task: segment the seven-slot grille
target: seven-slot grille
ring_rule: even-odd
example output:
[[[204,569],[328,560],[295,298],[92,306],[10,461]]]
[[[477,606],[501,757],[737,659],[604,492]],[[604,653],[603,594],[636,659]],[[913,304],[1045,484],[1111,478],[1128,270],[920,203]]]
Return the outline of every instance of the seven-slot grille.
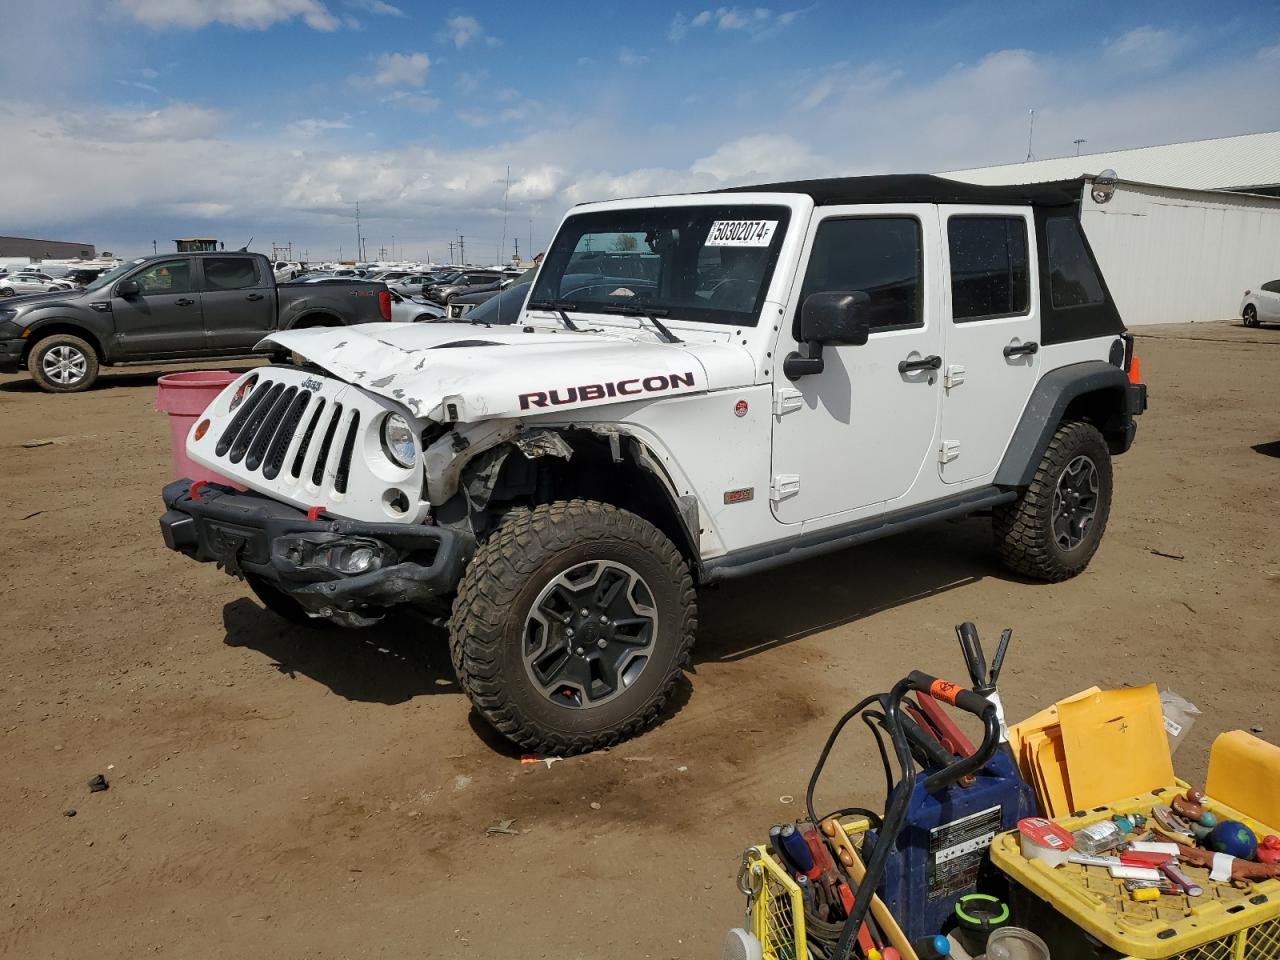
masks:
[[[319,487],[327,471],[334,476],[333,490],[345,494],[360,423],[360,412],[351,408],[345,417],[343,403],[327,403],[324,397],[314,397],[310,390],[263,378],[241,405],[218,440],[214,453],[251,473],[260,472],[265,480],[275,480],[284,468],[287,454],[299,426],[305,422],[305,430],[288,467],[291,477],[299,479],[308,465],[308,452],[314,442],[319,445],[307,479]]]

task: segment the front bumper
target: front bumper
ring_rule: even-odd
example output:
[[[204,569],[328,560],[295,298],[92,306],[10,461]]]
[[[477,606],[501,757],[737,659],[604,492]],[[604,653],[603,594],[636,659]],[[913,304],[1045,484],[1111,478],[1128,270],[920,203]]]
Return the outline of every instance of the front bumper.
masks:
[[[162,494],[167,510],[159,521],[165,545],[200,562],[213,562],[233,576],[255,575],[269,582],[310,612],[353,626],[391,606],[406,604],[428,610],[444,610],[474,550],[474,541],[464,533],[431,525],[363,522],[337,518],[309,520],[301,510],[258,494],[242,493],[218,484],[204,484],[192,495],[192,480],[182,479],[166,485]],[[349,572],[352,555],[357,551],[374,558],[363,572]]]
[[[18,338],[16,339],[0,339],[0,372],[8,373],[19,372],[22,367],[22,354],[27,343],[26,339]]]

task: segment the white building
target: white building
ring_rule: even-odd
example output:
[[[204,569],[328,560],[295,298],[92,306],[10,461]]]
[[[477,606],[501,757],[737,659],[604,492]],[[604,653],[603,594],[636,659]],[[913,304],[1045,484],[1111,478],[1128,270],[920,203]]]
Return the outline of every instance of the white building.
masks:
[[[1109,201],[1099,204],[1093,200],[1089,183],[1083,187],[1081,207],[1084,228],[1127,325],[1214,320],[1237,317],[1244,290],[1280,278],[1280,132],[1266,133],[947,172],[941,175],[981,184],[1028,183],[1082,177],[1092,179],[1106,169],[1114,170],[1120,182]]]

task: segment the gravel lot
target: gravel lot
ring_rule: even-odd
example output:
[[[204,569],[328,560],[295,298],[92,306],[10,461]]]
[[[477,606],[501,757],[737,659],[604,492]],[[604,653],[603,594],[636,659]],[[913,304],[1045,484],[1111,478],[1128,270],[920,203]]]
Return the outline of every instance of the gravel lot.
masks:
[[[23,376],[0,376],[0,533],[10,558],[1,588],[0,798],[7,822],[0,892],[0,954],[18,957],[386,957],[711,958],[743,909],[733,883],[742,847],[762,839],[771,823],[797,816],[808,772],[831,723],[855,700],[915,668],[960,678],[964,673],[951,625],[970,618],[992,639],[1004,625],[1016,629],[1001,687],[1012,718],[1085,686],[1157,681],[1196,702],[1204,713],[1175,760],[1182,777],[1200,779],[1214,734],[1244,725],[1278,739],[1276,603],[1280,595],[1280,377],[1280,331],[1224,323],[1137,331],[1153,409],[1142,418],[1134,451],[1116,461],[1116,499],[1104,544],[1086,575],[1055,587],[1016,582],[994,562],[985,520],[939,525],[704,594],[695,672],[663,726],[612,751],[549,765],[525,765],[473,716],[451,673],[442,634],[407,616],[360,633],[295,629],[262,609],[239,582],[163,549],[156,523],[169,466],[165,417],[154,411],[155,372],[109,371],[88,395],[44,396]],[[825,805],[882,805],[880,771],[862,730],[832,760]],[[518,835],[485,836],[486,827],[509,818]],[[90,795],[85,782],[105,772],[111,790]]]

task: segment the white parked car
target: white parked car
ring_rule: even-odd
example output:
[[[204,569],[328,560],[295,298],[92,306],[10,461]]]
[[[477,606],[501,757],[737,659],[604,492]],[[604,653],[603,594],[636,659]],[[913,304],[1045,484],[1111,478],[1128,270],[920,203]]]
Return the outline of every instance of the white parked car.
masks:
[[[579,205],[563,221],[514,324],[380,324],[271,333],[267,342],[307,358],[309,365],[257,367],[227,387],[204,411],[186,442],[189,458],[240,486],[177,480],[163,489],[165,545],[243,579],[269,609],[295,621],[367,627],[401,604],[448,623],[457,679],[481,716],[526,750],[559,756],[611,745],[656,723],[688,664],[697,626],[697,588],[748,575],[768,592],[778,567],[944,519],[989,515],[997,554],[1019,577],[1055,583],[1083,572],[1103,539],[1113,494],[1112,457],[1129,450],[1147,396],[1127,333],[1080,226],[1081,180],[1021,186],[978,186],[923,175],[817,180]],[[826,564],[832,591],[859,581],[867,557],[844,555]]]
[[[1280,278],[1262,284],[1256,289],[1246,290],[1241,307],[1241,314],[1245,326],[1256,327],[1263,323],[1280,323]]]
[[[30,293],[68,291],[74,289],[74,284],[63,280],[58,280],[43,273],[31,272],[19,272],[0,278],[0,297],[8,297]]]

